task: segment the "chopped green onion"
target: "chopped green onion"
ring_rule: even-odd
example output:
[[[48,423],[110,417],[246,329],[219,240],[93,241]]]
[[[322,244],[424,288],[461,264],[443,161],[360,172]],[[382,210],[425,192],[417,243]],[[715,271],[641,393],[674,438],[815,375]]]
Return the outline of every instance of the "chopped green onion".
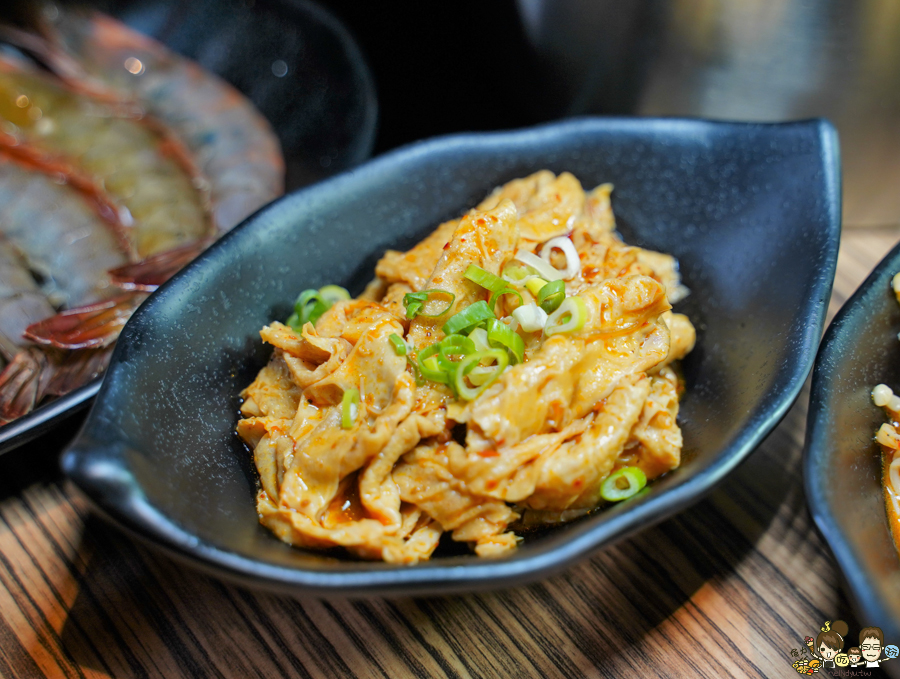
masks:
[[[414,363],[408,356],[409,363],[413,368],[415,376],[415,384],[419,387],[424,386],[425,382],[425,378],[421,373],[418,364]]]
[[[301,308],[315,301],[323,301],[318,290],[312,289],[307,289],[300,293],[300,294],[295,302],[295,310],[299,313]]]
[[[421,375],[428,380],[445,384],[449,384],[451,378],[444,369],[439,364],[437,355],[440,349],[440,345],[436,343],[419,352],[418,359],[418,368]]]
[[[494,377],[496,370],[495,366],[485,366],[479,365],[467,373],[466,377],[473,385],[478,386],[484,385],[489,380]]]
[[[397,356],[406,356],[407,352],[407,346],[404,340],[400,336],[395,333],[391,333],[388,338]]]
[[[441,368],[436,356],[432,356],[419,363],[419,370],[424,378],[431,381],[445,384],[449,384],[450,380],[450,376],[446,371]]]
[[[482,300],[471,305],[454,315],[443,325],[442,330],[447,335],[458,333],[473,327],[495,316],[486,302]]]
[[[407,318],[410,320],[414,319],[420,312],[424,305],[424,303],[427,299],[427,294],[414,292],[405,294],[403,298],[403,303],[406,309]]]
[[[484,351],[491,348],[488,342],[487,332],[485,328],[477,327],[469,333],[468,337],[473,341],[476,351]]]
[[[466,336],[461,334],[451,334],[443,338],[439,343],[442,351],[446,350],[450,353],[458,354],[459,353],[472,353],[475,349],[473,340]]]
[[[488,305],[492,312],[495,310],[495,306],[499,298],[507,294],[511,294],[515,295],[519,298],[520,304],[524,304],[524,299],[521,293],[510,287],[506,287],[493,293],[488,301]]]
[[[524,359],[524,342],[522,338],[508,326],[501,321],[496,319],[492,319],[488,321],[487,330],[487,336],[489,341],[495,345],[499,345],[508,350],[514,360],[513,363],[521,363]]]
[[[472,281],[493,293],[498,291],[506,287],[506,282],[501,278],[489,272],[474,264],[470,264],[464,274],[465,278]]]
[[[407,362],[412,369],[413,370],[416,386],[423,386],[425,383],[425,378],[421,373],[419,365],[417,362],[411,355],[407,354],[406,356]]]
[[[557,310],[561,305],[565,298],[565,283],[561,279],[547,284],[540,289],[537,298],[538,305],[546,312],[550,314]]]
[[[587,319],[587,309],[585,303],[580,297],[573,296],[566,298],[555,312],[548,318],[544,328],[544,334],[548,337],[556,334],[576,332],[584,326]],[[568,315],[568,320],[564,320]]]
[[[493,349],[491,350],[470,354],[461,361],[456,371],[454,382],[456,392],[460,398],[467,400],[473,400],[498,379],[509,363],[508,353],[502,349]],[[466,376],[475,370],[483,359],[490,359],[495,360],[496,364],[493,368],[493,374],[479,386],[472,388],[466,382]]]
[[[320,317],[336,302],[351,299],[348,291],[336,285],[328,285],[319,290],[309,289],[303,291],[296,300],[294,306],[294,310],[285,323],[297,332],[301,331],[303,326],[308,322],[315,324]]]
[[[407,311],[407,317],[410,321],[418,315],[426,317],[439,317],[443,315],[452,308],[456,298],[455,294],[439,289],[429,289],[404,295],[403,303]],[[425,304],[429,301],[429,296],[439,294],[446,295],[450,298],[446,306],[435,313],[424,313]]]
[[[502,278],[507,281],[520,284],[527,279],[537,276],[537,272],[532,268],[526,265],[516,261],[511,261],[505,265],[502,271]]]
[[[449,374],[456,370],[457,365],[459,361],[454,361],[450,356],[457,356],[464,357],[475,352],[475,346],[474,341],[463,335],[457,334],[447,336],[437,344],[439,347],[437,357],[437,362],[441,369]]]
[[[351,429],[358,415],[360,402],[360,394],[357,389],[353,388],[344,391],[341,404],[342,410],[342,429]]]
[[[329,307],[317,290],[307,289],[300,294],[295,302],[294,311],[298,318],[298,325],[300,330],[307,321],[315,324],[318,319]]]
[[[431,298],[432,295],[444,295],[450,298],[446,302],[446,306],[433,313],[425,313],[423,310],[420,315],[431,318],[436,318],[442,316],[451,309],[456,299],[456,295],[447,291],[439,289],[432,289],[430,290],[422,291],[429,295],[429,299],[426,304],[431,301],[438,301]]]
[[[531,303],[517,308],[512,313],[513,318],[518,322],[523,330],[527,332],[535,332],[544,329],[548,316],[543,310],[535,304]]]
[[[635,495],[646,486],[647,478],[645,474],[640,468],[631,466],[619,469],[604,480],[600,489],[600,494],[603,499],[612,502],[622,501]]]
[[[525,286],[529,291],[533,295],[538,295],[540,291],[548,282],[542,278],[538,277],[534,277],[525,282]]]
[[[408,363],[412,368],[415,377],[416,385],[420,386],[424,385],[424,380],[421,374],[418,364],[409,353],[410,347],[403,338],[395,333],[391,333],[388,338],[397,356],[405,356]]]
[[[345,301],[351,299],[350,293],[344,288],[336,285],[327,285],[319,289],[319,294],[322,300],[330,306],[339,301]]]

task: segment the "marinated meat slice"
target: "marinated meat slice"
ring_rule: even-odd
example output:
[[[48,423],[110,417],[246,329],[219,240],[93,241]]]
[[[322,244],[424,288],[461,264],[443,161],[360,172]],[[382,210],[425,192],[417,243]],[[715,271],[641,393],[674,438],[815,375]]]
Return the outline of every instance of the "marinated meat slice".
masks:
[[[520,235],[523,240],[533,244],[542,242],[554,237],[566,234],[572,230],[577,220],[583,213],[585,205],[585,195],[580,183],[572,174],[565,172],[556,177],[550,171],[541,171],[523,179],[512,181],[496,190],[478,206],[479,210],[485,211],[494,209],[507,199],[512,201],[520,212],[519,225]]]
[[[443,253],[425,287],[430,290],[438,289],[454,295],[454,302],[447,311],[437,316],[427,316],[446,305],[444,299],[439,298],[429,302],[423,311],[411,324],[408,339],[415,347],[422,348],[442,339],[444,334],[441,328],[452,315],[476,302],[487,300],[486,290],[463,276],[472,263],[488,272],[497,275],[506,260],[511,259],[518,241],[517,212],[513,202],[504,199],[496,208],[486,212],[473,211],[461,220],[447,248]]]
[[[404,283],[416,291],[424,289],[427,281],[430,277],[459,224],[459,220],[451,220],[441,224],[436,230],[407,252],[388,250],[376,265],[376,275],[382,280],[388,283]]]

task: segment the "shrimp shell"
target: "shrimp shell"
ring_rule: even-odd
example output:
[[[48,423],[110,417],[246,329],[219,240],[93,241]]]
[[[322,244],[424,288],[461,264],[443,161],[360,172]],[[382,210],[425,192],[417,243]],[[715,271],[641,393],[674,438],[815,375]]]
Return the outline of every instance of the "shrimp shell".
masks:
[[[237,90],[191,61],[177,56],[155,41],[104,15],[60,11],[55,26],[63,42],[89,73],[107,86],[131,97],[178,136],[192,153],[200,171],[209,181],[216,226],[223,231],[229,230],[258,208],[283,193],[284,164],[279,143],[268,123]]]
[[[8,240],[0,236],[0,355],[10,362],[25,344],[22,336],[27,326],[36,321],[53,313],[53,308],[32,277],[21,255]]]
[[[17,29],[3,30],[4,39],[37,58],[56,78],[50,77],[22,58],[0,53],[0,203],[9,206],[0,218],[0,354],[10,362],[0,375],[0,424],[28,412],[45,394],[61,395],[103,371],[118,331],[142,299],[219,235],[283,192],[284,165],[278,141],[265,119],[233,88],[195,64],[106,16],[60,9],[38,35]],[[44,347],[28,347],[22,336]]]
[[[0,217],[0,234],[21,253],[28,267],[41,281],[40,287],[51,305],[42,317],[34,318],[32,322],[53,314],[57,306],[66,308],[94,302],[117,291],[106,273],[108,269],[124,265],[129,261],[111,228],[106,225],[75,190],[41,173],[23,168],[0,155],[0,205],[4,205]]]
[[[208,196],[194,186],[194,170],[177,156],[166,151],[172,145],[164,134],[142,120],[83,95],[79,95],[9,59],[0,58],[0,97],[3,101],[0,113],[6,132],[15,138],[18,144],[31,147],[44,156],[56,156],[65,163],[93,178],[117,206],[125,224],[129,226],[128,236],[139,257],[146,257],[202,238],[212,230]]]

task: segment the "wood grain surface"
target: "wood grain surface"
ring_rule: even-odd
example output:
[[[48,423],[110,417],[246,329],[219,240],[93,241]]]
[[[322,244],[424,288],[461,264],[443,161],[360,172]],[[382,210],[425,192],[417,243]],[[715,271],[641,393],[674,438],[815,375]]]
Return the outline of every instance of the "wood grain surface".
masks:
[[[706,499],[676,517],[601,552],[557,577],[526,587],[483,594],[440,598],[349,601],[294,600],[224,584],[151,552],[93,516],[56,470],[59,451],[78,429],[76,421],[0,459],[0,674],[4,677],[509,677],[796,676],[789,653],[826,620],[842,619],[859,628],[841,590],[839,570],[813,526],[805,505],[800,464],[808,394],[805,389],[785,420],[736,472]],[[831,309],[833,315],[900,235],[897,229],[845,228]]]

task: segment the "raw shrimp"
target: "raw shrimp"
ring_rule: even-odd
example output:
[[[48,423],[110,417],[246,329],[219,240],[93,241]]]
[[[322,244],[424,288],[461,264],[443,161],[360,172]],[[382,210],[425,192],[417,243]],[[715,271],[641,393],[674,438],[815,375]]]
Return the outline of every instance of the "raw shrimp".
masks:
[[[29,324],[54,310],[33,279],[22,257],[10,242],[0,236],[0,362],[7,365],[0,376],[0,424],[6,423],[31,409],[38,398],[42,387],[40,377],[47,365],[40,350],[27,347],[22,338],[23,332]]]
[[[61,395],[85,383],[103,370],[109,357],[109,351],[48,352],[29,345],[25,338],[28,328],[55,314],[55,307],[95,302],[117,291],[104,270],[130,260],[113,232],[73,187],[55,182],[47,175],[25,168],[0,155],[0,204],[5,205],[0,217],[0,354],[8,364],[0,376],[0,423],[7,422],[28,412],[46,394]],[[39,222],[42,229],[33,228]]]
[[[26,169],[0,156],[0,205],[4,205],[0,217],[0,234],[21,253],[28,268],[40,281],[40,287],[50,304],[49,312],[31,321],[36,322],[55,313],[55,308],[67,308],[95,302],[120,291],[113,286],[106,271],[129,262],[128,253],[123,251],[112,230],[71,186],[60,184],[42,173]]]
[[[0,218],[0,309],[7,310],[0,326],[0,351],[9,363],[0,375],[0,422],[22,415],[45,394],[61,394],[101,371],[120,329],[145,297],[222,233],[283,192],[284,165],[277,140],[263,117],[232,87],[149,39],[101,14],[62,10],[34,13],[45,21],[36,32],[1,26],[4,39],[38,61],[43,70],[13,51],[0,54],[0,203],[6,207]]]
[[[197,64],[176,56],[158,43],[101,14],[60,13],[55,24],[63,41],[90,74],[115,90],[128,93],[150,114],[166,125],[189,149],[198,168],[209,183],[217,229],[221,231],[229,230],[258,208],[283,192],[284,167],[279,144],[266,121],[247,100],[229,85],[200,68]]]
[[[13,61],[0,58],[0,115],[6,122],[5,129],[17,142],[16,146],[27,145],[43,156],[55,156],[91,176],[109,195],[129,229],[129,237],[137,254],[142,258],[198,240],[209,234],[212,230],[208,196],[194,186],[195,176],[177,160],[164,152],[167,139],[142,121],[82,95],[76,94],[40,75],[18,67]],[[41,203],[35,203],[35,210],[41,209]]]
[[[28,325],[54,313],[54,309],[40,289],[28,269],[22,256],[7,239],[0,237],[0,356],[6,362],[12,361],[16,353],[28,344],[23,339],[23,334]]]
[[[283,192],[284,165],[278,141],[267,122],[237,90],[187,59],[175,55],[160,44],[97,12],[58,11],[35,14],[56,17],[40,26],[44,36],[25,34],[30,52],[40,51],[43,65],[56,73],[69,98],[80,96],[95,110],[104,109],[103,114],[114,113],[117,119],[135,118],[164,137],[163,152],[195,176],[184,188],[209,195],[217,231],[227,231],[251,213]],[[54,136],[78,138],[77,126],[66,114],[53,122],[52,113],[19,99],[21,93],[16,95],[16,106],[25,102],[24,110],[14,111],[25,128],[46,128],[55,121],[61,128]],[[134,182],[128,171],[119,168],[112,184],[126,194]],[[78,151],[78,143],[101,146],[87,135],[78,142],[66,141]],[[7,33],[7,39],[15,39],[15,35]],[[0,118],[5,109],[0,102]],[[171,204],[173,195],[165,192]]]
[[[93,12],[59,11],[34,13],[42,18],[41,32],[50,38],[36,48],[31,34],[24,38],[30,52],[39,52],[44,65],[52,70],[74,90],[90,94],[93,99],[127,105],[158,120],[186,146],[198,170],[208,179],[218,228],[227,231],[261,205],[282,193],[284,168],[279,144],[265,120],[244,97],[229,85],[192,62],[174,54],[161,45],[109,17]],[[8,31],[7,39],[16,39]]]

